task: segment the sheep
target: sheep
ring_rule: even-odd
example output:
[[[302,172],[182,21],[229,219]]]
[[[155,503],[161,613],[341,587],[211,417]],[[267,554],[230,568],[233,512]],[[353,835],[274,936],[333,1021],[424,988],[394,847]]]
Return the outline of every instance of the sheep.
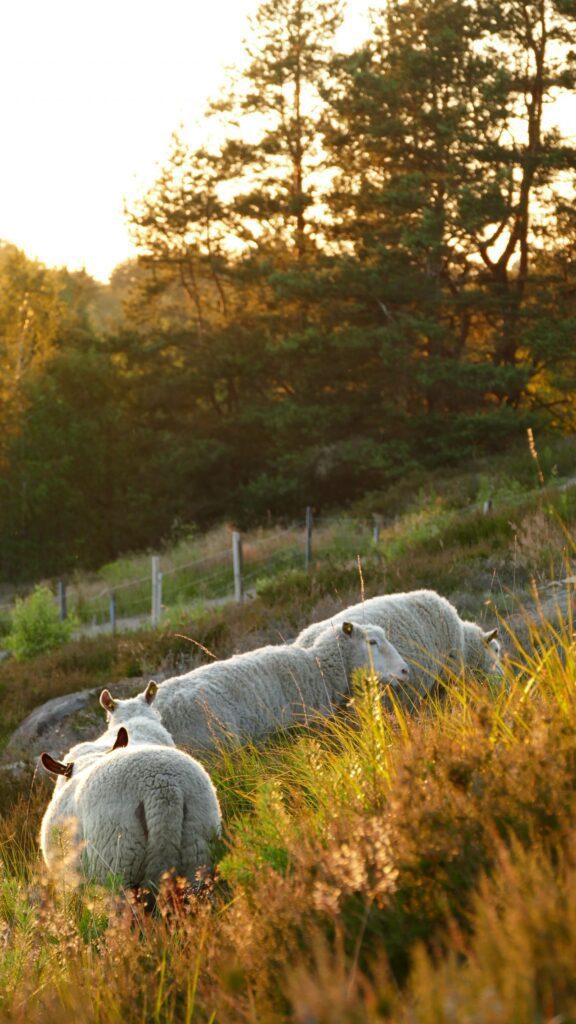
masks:
[[[391,641],[410,666],[412,673],[410,682],[403,692],[403,699],[410,702],[431,692],[442,677],[443,670],[454,672],[462,670],[485,676],[500,672],[500,649],[496,629],[486,632],[475,623],[462,621],[455,607],[448,600],[431,590],[418,590],[409,592],[378,596],[347,608],[331,618],[308,626],[298,636],[294,642],[297,647],[310,648],[330,624],[335,629],[345,620],[378,625],[384,628]]]
[[[94,743],[81,743],[72,748],[62,763],[45,753],[40,757],[46,771],[56,776],[56,788],[42,821],[40,837],[41,850],[48,869],[54,874],[71,872],[102,884],[112,875],[126,886],[141,885],[156,886],[164,872],[172,870],[192,880],[199,867],[211,865],[211,842],[220,831],[221,815],[215,789],[205,769],[187,754],[176,749],[172,738],[162,726],[158,716],[133,716],[130,727],[130,744],[126,727],[110,729]],[[151,704],[156,694],[156,684],[151,682],[142,696],[144,709]],[[132,743],[132,735],[140,736],[139,742]]]
[[[146,713],[152,715],[156,712],[177,743],[197,753],[218,748],[222,744],[237,746],[246,741],[260,741],[276,731],[331,713],[349,695],[352,675],[357,668],[370,667],[382,679],[395,685],[407,683],[409,676],[408,666],[388,640],[384,630],[376,626],[358,626],[346,621],[337,632],[329,626],[307,651],[289,644],[264,647],[198,668],[187,674],[166,680],[159,685],[155,710],[146,705]],[[145,702],[142,696],[116,702],[106,689],[100,699],[114,728],[132,721],[133,716],[140,716]]]

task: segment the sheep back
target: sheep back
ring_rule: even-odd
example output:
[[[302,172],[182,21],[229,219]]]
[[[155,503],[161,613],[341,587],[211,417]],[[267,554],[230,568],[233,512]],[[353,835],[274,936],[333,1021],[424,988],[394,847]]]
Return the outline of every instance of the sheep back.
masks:
[[[347,665],[337,638],[330,630],[330,635],[320,640],[312,651],[295,648],[291,645],[269,646],[201,667],[186,675],[166,680],[159,686],[156,704],[164,723],[177,742],[196,750],[212,749],[223,743],[236,745],[247,739],[257,741],[273,732],[330,712],[335,704],[340,703],[348,689]]]
[[[378,596],[347,608],[330,619],[312,625],[303,630],[293,643],[298,646],[309,647],[330,622],[335,627],[347,619],[364,624],[376,624],[384,628],[390,641],[410,665],[412,672],[409,693],[421,696],[432,690],[442,676],[443,669],[458,670],[463,662],[465,653],[461,620],[456,609],[448,600],[430,589]]]
[[[217,747],[222,744],[237,745],[247,740],[256,742],[278,730],[330,714],[349,694],[353,670],[370,662],[368,640],[363,629],[344,632],[330,627],[317,637],[310,650],[289,644],[266,647],[199,668],[185,675],[166,680],[159,686],[156,703],[164,724],[178,742],[196,752]],[[407,667],[382,630],[371,627],[371,643],[375,643],[382,661],[393,670]]]

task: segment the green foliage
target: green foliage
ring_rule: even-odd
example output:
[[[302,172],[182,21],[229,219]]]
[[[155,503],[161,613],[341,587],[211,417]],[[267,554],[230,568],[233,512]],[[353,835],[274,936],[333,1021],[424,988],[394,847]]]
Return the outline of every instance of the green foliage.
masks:
[[[0,612],[0,637],[4,637],[6,635],[10,632],[10,615],[8,609],[2,609]]]
[[[256,594],[263,604],[270,605],[288,610],[296,606],[303,612],[312,608],[318,600],[327,595],[341,599],[344,594],[356,594],[355,601],[362,590],[362,574],[375,586],[382,577],[381,563],[373,554],[360,560],[358,557],[342,561],[335,552],[331,551],[329,555],[317,560],[310,571],[296,568],[288,569],[271,576],[261,577],[256,582]]]
[[[129,215],[141,260],[118,269],[106,290],[82,274],[48,270],[8,245],[0,246],[0,355],[2,414],[0,453],[0,573],[12,583],[94,566],[129,550],[156,550],[176,535],[227,519],[240,528],[300,516],[306,504],[329,510],[384,490],[402,490],[405,479],[429,469],[449,469],[515,445],[530,425],[539,438],[574,429],[574,246],[576,218],[565,189],[576,155],[563,125],[548,124],[575,89],[573,4],[556,2],[520,5],[462,0],[393,0],[374,13],[369,38],[352,54],[333,50],[344,10],[341,0],[263,2],[255,13],[244,66],[210,110],[221,144],[191,149],[176,135],[158,178]],[[170,596],[174,601],[210,596],[190,587]],[[556,465],[543,446],[541,463],[548,480]]]
[[[26,599],[17,599],[11,618],[11,631],[5,641],[6,646],[18,661],[29,660],[64,644],[69,640],[74,626],[74,621],[69,618],[61,620],[58,608],[48,587],[39,585]]]
[[[310,588],[310,575],[303,569],[292,568],[273,576],[263,576],[256,580],[256,592],[258,597],[265,601],[284,599],[289,603],[308,593]]]

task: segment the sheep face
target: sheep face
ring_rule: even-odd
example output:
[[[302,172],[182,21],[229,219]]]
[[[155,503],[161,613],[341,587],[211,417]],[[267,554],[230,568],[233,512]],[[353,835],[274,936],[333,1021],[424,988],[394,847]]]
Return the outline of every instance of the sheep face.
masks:
[[[501,644],[497,637],[498,631],[495,629],[491,631],[484,633],[482,639],[484,648],[482,669],[489,674],[493,674],[502,675],[503,669],[501,658]]]
[[[464,639],[465,661],[467,668],[474,672],[487,676],[502,675],[503,670],[501,662],[501,645],[497,638],[498,632],[497,628],[485,633],[477,624],[465,622],[463,625]]]
[[[346,643],[350,644],[349,655],[349,663],[352,671],[359,668],[368,668],[383,681],[395,685],[403,685],[409,682],[410,672],[407,662],[403,659],[394,646],[389,642],[383,629],[379,626],[354,624],[350,622],[344,622],[341,627],[343,637]]]
[[[132,698],[115,700],[107,689],[103,690],[99,700],[100,704],[106,711],[109,724],[119,725],[130,721],[136,718],[148,720],[155,723],[160,723],[161,719],[160,714],[153,705],[158,689],[157,683],[151,681],[143,692]]]

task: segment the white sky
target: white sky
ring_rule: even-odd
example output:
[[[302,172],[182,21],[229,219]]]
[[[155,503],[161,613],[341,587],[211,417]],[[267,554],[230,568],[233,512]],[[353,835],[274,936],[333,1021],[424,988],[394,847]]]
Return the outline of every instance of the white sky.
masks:
[[[99,280],[106,280],[115,265],[134,255],[123,215],[124,198],[129,202],[152,184],[168,150],[171,133],[182,123],[188,128],[200,121],[207,100],[215,96],[225,77],[224,67],[241,59],[248,15],[256,11],[259,0],[115,0],[2,0],[0,10],[0,238],[20,246],[28,255],[52,266],[84,267]],[[344,48],[363,39],[368,0],[349,0],[350,19],[338,42]],[[200,142],[203,127],[197,127]]]

